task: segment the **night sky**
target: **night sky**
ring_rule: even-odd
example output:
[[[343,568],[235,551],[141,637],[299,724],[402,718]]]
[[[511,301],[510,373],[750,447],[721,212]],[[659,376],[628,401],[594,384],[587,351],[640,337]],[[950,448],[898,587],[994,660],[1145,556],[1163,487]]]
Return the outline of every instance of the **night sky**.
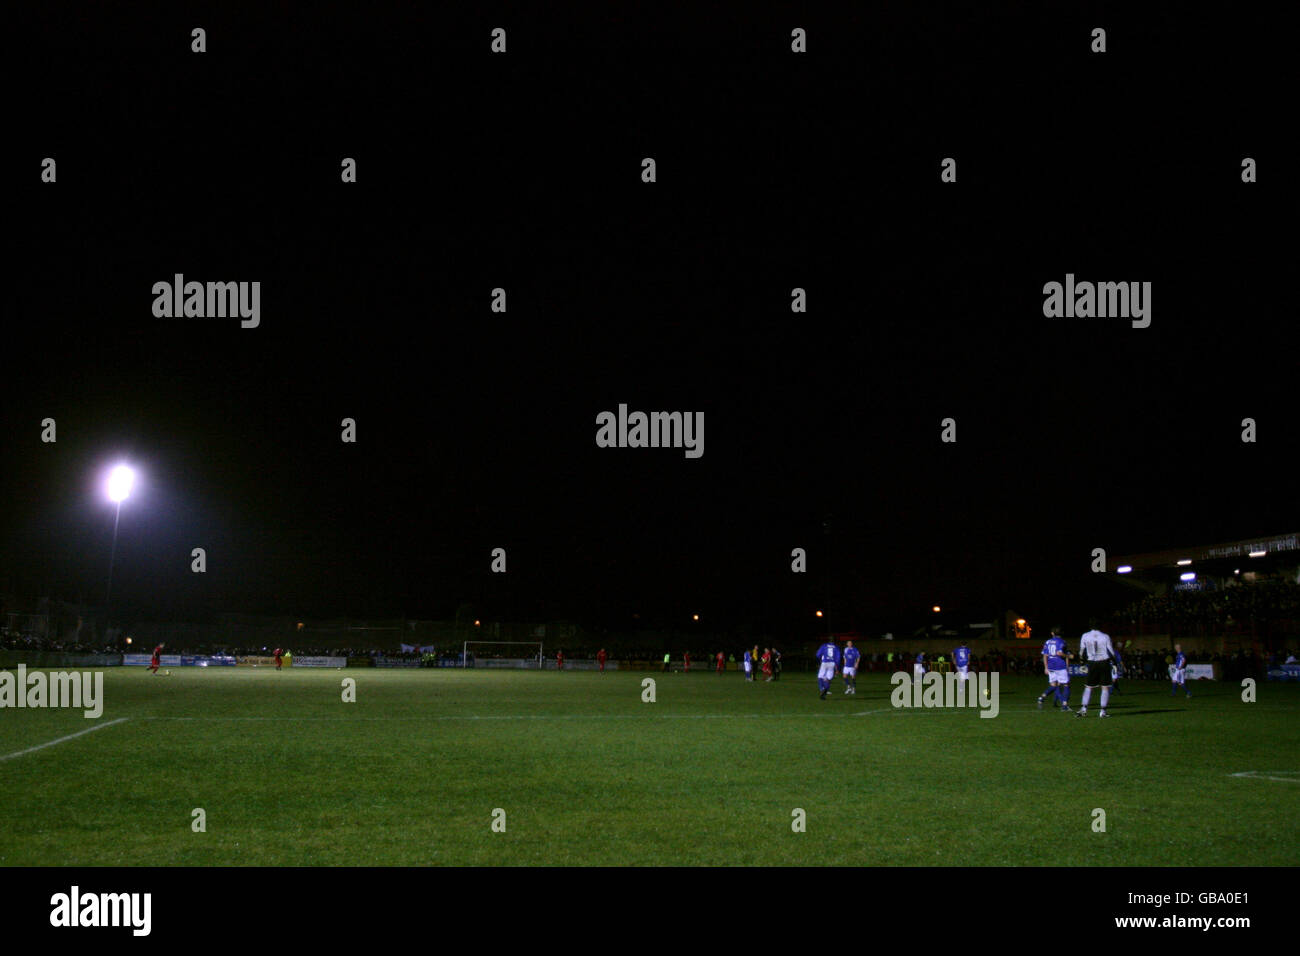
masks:
[[[122,510],[113,602],[134,619],[191,618],[219,610],[298,615],[444,618],[470,602],[489,620],[573,620],[602,628],[685,622],[696,611],[716,627],[811,628],[810,611],[827,607],[834,629],[879,632],[913,621],[931,605],[1069,617],[1123,599],[1088,572],[1092,547],[1120,554],[1295,530],[1296,338],[1281,118],[1265,92],[1281,81],[1265,16],[1161,4],[1139,16],[1107,4],[1049,18],[1032,4],[964,5],[941,21],[906,4],[837,15],[774,7],[739,15],[696,4],[547,17],[495,4],[457,15],[414,4],[371,8],[363,16],[273,4],[241,20],[171,7],[28,14],[13,36],[33,92],[12,105],[6,174],[18,267],[10,278],[0,430],[0,592],[102,602],[114,513],[100,487],[106,467],[127,458],[141,470],[140,486]],[[261,321],[154,318],[151,286],[179,272],[196,281],[261,281]],[[1069,273],[1087,281],[1152,281],[1152,321],[1044,318],[1042,286]],[[595,416],[622,403],[633,410],[704,411],[705,451],[597,448]],[[489,54],[489,30],[508,28],[508,54]],[[1108,27],[1109,52],[1089,53],[1092,26]],[[808,29],[809,54],[789,52],[791,27]],[[194,25],[207,27],[209,53],[189,52]],[[807,548],[808,574],[790,573],[791,548]],[[38,181],[43,156],[57,158],[58,183]],[[358,183],[338,181],[343,156],[358,160]],[[1242,157],[1257,158],[1260,182],[1241,183]],[[492,548],[508,550],[507,574],[488,572]],[[958,182],[939,182],[939,161],[957,158]],[[207,573],[189,572],[191,548],[207,549]],[[808,313],[790,313],[792,288],[807,289]],[[1258,443],[1240,441],[1242,418],[1257,419]],[[940,442],[942,418],[957,419],[957,443]],[[644,156],[657,160],[657,183],[639,181]],[[340,442],[342,418],[357,420],[357,443]],[[496,286],[508,292],[508,313],[488,309]],[[45,417],[57,420],[57,443],[40,442]]]

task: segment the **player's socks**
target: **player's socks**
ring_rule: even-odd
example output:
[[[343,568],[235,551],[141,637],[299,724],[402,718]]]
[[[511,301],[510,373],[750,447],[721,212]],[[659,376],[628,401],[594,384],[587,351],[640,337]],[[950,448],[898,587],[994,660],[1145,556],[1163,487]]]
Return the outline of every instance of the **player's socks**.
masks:
[[[1102,714],[1104,714],[1110,697],[1110,688],[1103,686],[1101,690],[1101,700],[1100,709]]]
[[[1086,714],[1089,701],[1091,696],[1090,692],[1092,688],[1085,687],[1080,707],[1075,716],[1083,716]]]

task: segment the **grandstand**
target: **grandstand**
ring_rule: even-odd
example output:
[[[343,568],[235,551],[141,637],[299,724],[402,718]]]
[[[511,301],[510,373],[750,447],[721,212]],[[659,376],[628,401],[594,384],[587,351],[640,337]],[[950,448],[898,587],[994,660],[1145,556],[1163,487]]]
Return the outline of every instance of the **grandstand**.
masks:
[[[1295,533],[1122,556],[1115,563],[1116,578],[1140,593],[1113,618],[1117,636],[1145,640],[1180,640],[1199,650],[1222,653],[1248,646],[1258,652],[1277,650],[1300,635],[1300,534]]]

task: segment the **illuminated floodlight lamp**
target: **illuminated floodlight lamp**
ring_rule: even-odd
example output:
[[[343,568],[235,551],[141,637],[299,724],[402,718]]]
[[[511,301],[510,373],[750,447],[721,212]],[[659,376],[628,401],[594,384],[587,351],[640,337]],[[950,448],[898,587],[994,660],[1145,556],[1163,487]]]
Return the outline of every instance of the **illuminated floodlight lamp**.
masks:
[[[1190,581],[1195,580],[1196,576],[1196,572],[1187,572],[1180,575],[1180,580],[1185,581]]]
[[[1175,563],[1179,566],[1187,566],[1193,563],[1191,559],[1180,559]]]
[[[1267,550],[1262,550],[1258,551],[1253,551],[1249,553],[1249,557],[1253,558],[1262,557],[1267,554]]]
[[[1127,574],[1132,572],[1132,567],[1128,565],[1119,566],[1115,571],[1119,574]]]
[[[134,471],[126,465],[118,465],[111,470],[107,483],[107,493],[110,500],[119,504],[129,496],[134,480]]]

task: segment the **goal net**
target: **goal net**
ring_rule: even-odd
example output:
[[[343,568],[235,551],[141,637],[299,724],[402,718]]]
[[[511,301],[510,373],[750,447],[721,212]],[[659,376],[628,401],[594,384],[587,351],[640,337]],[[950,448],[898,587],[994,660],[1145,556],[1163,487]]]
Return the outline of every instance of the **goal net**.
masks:
[[[463,646],[460,665],[467,668],[479,667],[518,668],[541,669],[543,658],[543,642],[537,641],[529,642],[465,641]]]

